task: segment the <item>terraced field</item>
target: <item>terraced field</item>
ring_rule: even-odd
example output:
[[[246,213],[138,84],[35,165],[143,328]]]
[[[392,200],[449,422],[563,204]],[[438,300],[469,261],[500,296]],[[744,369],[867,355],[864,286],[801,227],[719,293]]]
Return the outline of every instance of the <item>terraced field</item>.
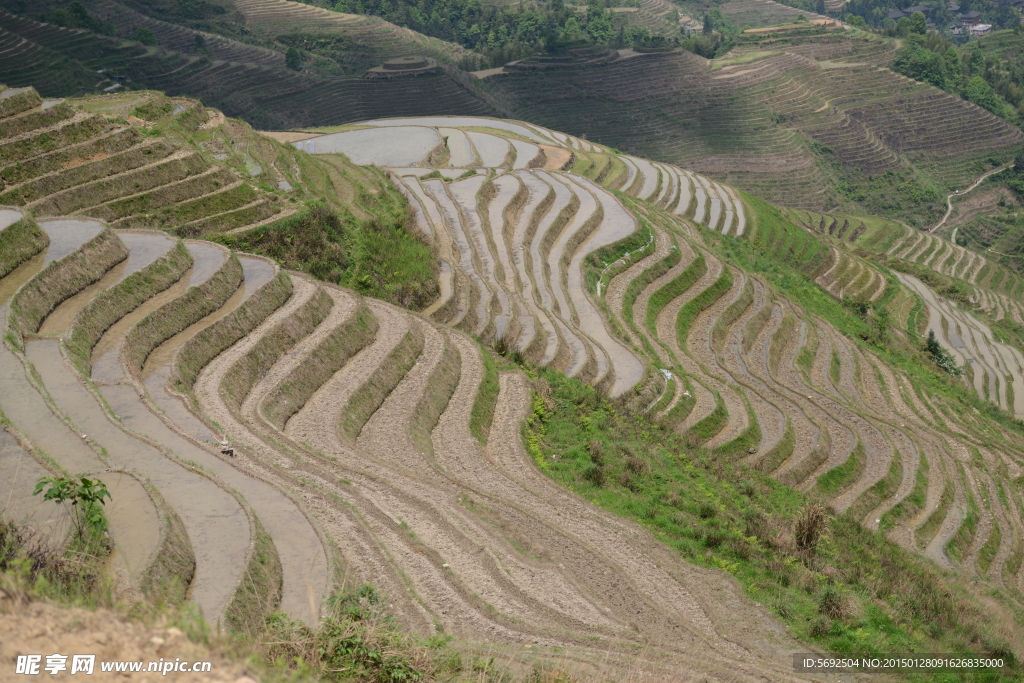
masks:
[[[179,235],[192,237],[208,233],[245,230],[282,218],[296,211],[283,200],[286,193],[268,192],[248,180],[258,175],[277,184],[292,176],[294,162],[284,155],[277,161],[283,170],[264,168],[253,158],[252,140],[233,140],[229,130],[206,135],[209,153],[176,145],[171,139],[149,136],[153,125],[126,126],[118,95],[70,101],[43,101],[33,89],[12,89],[4,127],[0,135],[0,202],[19,206],[40,215],[80,215],[109,221],[114,228],[173,228]],[[219,120],[195,101],[173,101],[161,96],[148,103],[167,123],[195,131]],[[147,100],[133,96],[134,105]]]
[[[152,593],[158,586],[195,601],[209,618],[243,632],[277,605],[295,619],[311,620],[337,572],[374,579],[409,626],[426,634],[443,631],[471,641],[484,637],[492,651],[531,645],[530,662],[554,657],[588,671],[631,670],[662,676],[683,667],[737,680],[755,680],[769,670],[788,676],[795,643],[775,632],[770,616],[719,574],[680,564],[652,535],[578,500],[532,468],[518,433],[531,401],[524,375],[516,369],[499,373],[497,396],[480,397],[491,364],[476,340],[407,311],[335,287],[277,271],[270,263],[202,242],[180,240],[159,232],[114,230],[92,219],[19,220],[0,232],[5,245],[24,246],[25,257],[0,284],[12,297],[6,307],[2,403],[10,433],[41,469],[76,472],[128,470],[146,485],[134,499],[127,474],[113,490],[126,522],[112,514],[112,534],[120,549],[132,550],[125,581]],[[483,445],[471,432],[471,416],[480,400],[493,402]],[[640,642],[652,655],[638,665],[631,646]],[[744,629],[723,628],[727,614],[742,617]]]
[[[353,160],[384,166],[414,206],[420,231],[436,246],[449,280],[441,299],[427,311],[432,318],[490,341],[500,340],[534,362],[555,367],[570,376],[589,381],[617,397],[645,382],[645,365],[616,339],[586,291],[582,266],[588,255],[635,233],[638,222],[610,191],[588,177],[729,234],[742,235],[746,225],[746,210],[733,189],[676,167],[613,153],[592,143],[525,123],[463,117],[363,121],[358,129],[311,137],[292,144],[312,154],[344,153]],[[586,172],[586,176],[564,171],[569,167]]]
[[[849,512],[870,529],[883,529],[893,540],[945,566],[983,575],[997,584],[1018,589],[1022,577],[1013,512],[1021,502],[1012,497],[993,498],[987,484],[1001,467],[1020,472],[1021,436],[979,415],[968,416],[955,400],[929,390],[829,324],[774,293],[765,280],[730,265],[691,222],[701,215],[707,225],[782,254],[793,237],[751,219],[751,207],[729,188],[663,164],[657,164],[525,123],[450,119],[367,121],[364,128],[298,142],[315,152],[317,144],[360,145],[368,133],[387,126],[395,153],[409,153],[411,136],[435,131],[420,143],[419,166],[390,168],[391,175],[416,208],[417,221],[448,263],[446,292],[427,314],[489,340],[500,339],[536,362],[551,364],[625,398],[678,431],[692,443],[740,459],[799,489],[825,497],[836,510]],[[920,295],[930,300],[925,288],[906,278],[896,282],[852,250],[851,244],[879,244],[881,221],[790,212],[809,232],[799,244],[820,241],[817,257],[802,248],[793,254],[836,299],[861,300],[904,310]],[[1015,413],[1023,364],[1019,351],[997,344],[979,321],[948,308],[960,327],[941,326],[968,341],[987,371],[971,377],[981,397]],[[513,134],[535,146],[560,145],[572,151],[575,174],[542,166],[553,155],[530,153],[534,168],[516,168]],[[591,277],[582,268],[587,254],[631,235],[636,248],[611,263],[588,261]],[[373,147],[384,164],[391,152],[378,140]],[[471,137],[473,133],[506,139],[505,146]],[[396,336],[387,348],[397,359],[404,348]],[[574,234],[590,221],[593,231],[577,241]],[[637,242],[635,231],[642,224],[651,236]],[[713,191],[723,202],[712,206]]]
[[[974,572],[978,549],[998,525],[1005,532],[1010,511],[982,490],[992,467],[1020,449],[1020,437],[1007,432],[998,451],[980,447],[980,437],[994,423],[968,417],[949,400],[924,390],[865,348],[843,336],[826,321],[809,315],[777,295],[759,278],[727,265],[703,244],[698,233],[652,209],[640,209],[655,228],[656,251],[619,273],[608,285],[606,303],[639,352],[645,349],[652,363],[665,370],[665,389],[649,408],[698,443],[738,457],[790,485],[825,496],[835,509],[851,512],[870,528],[884,528],[893,539],[943,564]],[[1014,379],[995,383],[991,396],[1019,383],[1019,353],[1005,346],[991,352],[978,346],[978,356]],[[1008,575],[990,566],[982,573],[1009,586],[1019,586],[1019,566],[1015,562]],[[987,510],[974,504],[984,499]],[[989,359],[990,352],[1007,355]],[[961,317],[963,329],[972,323]]]

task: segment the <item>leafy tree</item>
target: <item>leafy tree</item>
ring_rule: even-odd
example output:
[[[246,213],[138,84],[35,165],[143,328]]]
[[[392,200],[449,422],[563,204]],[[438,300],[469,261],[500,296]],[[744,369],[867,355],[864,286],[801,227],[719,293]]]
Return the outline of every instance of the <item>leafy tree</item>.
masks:
[[[935,53],[924,46],[923,37],[916,34],[912,34],[907,37],[905,45],[899,50],[893,63],[893,70],[914,79],[925,82],[940,88],[947,89],[951,88],[954,82],[943,55]]]
[[[586,30],[596,44],[605,44],[609,42],[615,34],[611,18],[611,12],[606,8],[600,0],[596,0],[590,4],[588,8],[587,25]]]
[[[974,76],[970,81],[964,94],[964,98],[971,102],[980,106],[997,115],[1004,115],[1005,104],[988,83],[981,76]]]
[[[917,11],[911,14],[909,18],[909,28],[910,32],[920,35],[925,35],[927,32],[927,22],[923,12]]]
[[[294,47],[289,47],[285,56],[285,63],[287,68],[298,71],[302,69],[302,60],[300,52]]]
[[[183,18],[190,19],[203,19],[206,13],[206,5],[205,0],[176,0],[175,5],[174,13]]]
[[[962,369],[956,365],[955,359],[941,345],[937,339],[934,330],[930,330],[926,342],[924,350],[931,355],[933,359],[940,368],[951,375],[958,376],[962,374]]]
[[[858,15],[847,13],[844,20],[846,24],[865,30],[867,29],[867,24],[864,18]]]
[[[196,33],[194,37],[194,52],[198,54],[204,54],[209,56],[209,51],[204,38],[200,33]]]
[[[145,45],[157,45],[157,38],[154,32],[148,28],[140,28],[133,34],[132,38],[137,41]]]
[[[70,20],[67,11],[61,8],[57,8],[45,13],[42,17],[42,21],[64,27],[68,27],[70,24]]]

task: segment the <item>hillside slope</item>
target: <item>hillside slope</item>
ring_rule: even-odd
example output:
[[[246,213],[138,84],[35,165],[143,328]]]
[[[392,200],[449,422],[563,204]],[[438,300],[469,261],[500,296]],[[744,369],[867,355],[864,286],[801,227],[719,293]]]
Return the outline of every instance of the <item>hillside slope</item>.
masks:
[[[126,471],[147,483],[110,528],[117,547],[139,550],[125,561],[125,580],[150,595],[193,599],[209,618],[239,632],[254,629],[275,609],[308,623],[345,574],[377,584],[407,627],[426,637],[443,633],[517,661],[571,664],[591,678],[640,669],[655,678],[685,669],[734,680],[795,677],[789,654],[804,648],[733,580],[736,559],[755,534],[723,522],[693,540],[717,570],[689,565],[667,544],[657,511],[640,526],[589,503],[544,475],[556,463],[597,453],[553,452],[536,425],[558,410],[530,362],[523,369],[492,354],[469,334],[592,383],[616,399],[622,420],[650,419],[681,436],[673,458],[747,463],[954,573],[1001,591],[999,609],[1016,606],[1024,579],[1020,489],[1005,482],[1022,474],[1024,432],[996,406],[1016,406],[1005,381],[976,401],[968,391],[993,382],[959,384],[898,347],[864,342],[871,320],[889,310],[898,340],[911,344],[922,309],[917,293],[851,250],[850,241],[873,239],[852,220],[795,224],[778,209],[715,180],[531,124],[494,118],[433,118],[374,120],[328,133],[289,134],[290,149],[225,121],[212,139],[241,169],[286,160],[304,169],[302,192],[311,192],[313,173],[382,180],[385,174],[350,163],[375,161],[414,207],[415,224],[441,257],[440,296],[422,315],[212,244],[152,230],[115,230],[89,214],[34,222],[31,200],[0,213],[5,302],[0,406],[21,449],[46,472]],[[87,154],[75,134],[112,123],[88,108],[160,110],[164,99],[108,96],[71,103],[43,103],[32,90],[12,91],[0,122],[0,153],[12,154],[2,173],[30,167],[81,196],[96,197],[83,177],[117,155]],[[578,483],[603,496],[633,491],[652,465],[633,452],[626,476]],[[806,593],[837,579],[807,556]],[[205,162],[203,137],[170,152]],[[258,226],[221,238],[259,242],[273,226]],[[128,139],[128,150],[175,140],[160,135]],[[873,302],[864,318],[837,300]],[[150,545],[130,544],[144,522]],[[204,524],[214,506],[223,524]],[[130,126],[103,130],[131,137]]]
[[[986,482],[1019,470],[1024,438],[1018,423],[970,419],[958,404],[968,387],[1010,414],[1024,415],[1015,390],[1022,382],[1020,349],[993,343],[990,331],[968,313],[944,309],[924,284],[877,268],[855,254],[851,243],[878,244],[886,233],[833,218],[805,229],[783,220],[776,210],[696,174],[616,153],[593,143],[525,123],[460,117],[381,120],[292,143],[314,153],[343,151],[356,156],[367,148],[406,192],[450,273],[451,295],[427,312],[598,386],[667,422],[697,445],[739,458],[800,490],[824,496],[837,511],[849,511],[871,529],[885,528],[891,538],[947,567],[975,573],[978,552],[1000,521],[1014,517],[1007,495],[992,497]],[[952,393],[940,382],[922,386],[916,369],[893,365],[889,349],[866,346],[835,326],[850,319],[828,310],[826,290],[842,301],[863,301],[892,320],[903,345],[917,338],[922,305],[943,343],[979,356],[972,374]],[[733,252],[744,243],[823,287],[801,304],[773,286],[777,270],[761,277]],[[544,168],[557,154],[538,150],[561,147],[573,155],[573,166],[588,177]],[[1017,590],[1022,574],[1015,555],[1008,576],[988,564],[991,580]],[[1005,545],[999,561],[1009,561],[1017,533],[1004,521],[998,529]],[[959,333],[943,316],[978,334]],[[925,296],[908,321],[908,306]],[[420,167],[399,167],[419,160]]]
[[[946,193],[966,186],[989,167],[989,156],[997,163],[1011,159],[1024,138],[1019,130],[995,116],[956,97],[884,69],[895,47],[875,38],[834,34],[747,36],[723,59],[709,61],[687,52],[638,54],[629,49],[600,60],[588,58],[562,64],[514,64],[484,80],[490,90],[503,96],[512,116],[706,174],[776,203],[812,209],[854,207],[923,225],[941,218]]]
[[[363,71],[388,59],[411,52],[443,55],[445,50],[429,50],[417,40],[406,43],[385,40],[381,46],[371,47],[344,39],[337,60],[323,60],[324,74],[312,68],[298,73],[284,66],[283,52],[251,45],[150,18],[127,7],[108,2],[95,8],[99,16],[115,19],[127,38],[140,28],[149,28],[157,37],[158,45],[150,48],[134,41],[111,38],[79,29],[69,29],[6,13],[0,31],[0,42],[6,51],[0,67],[0,81],[12,86],[35,86],[43,96],[68,96],[121,87],[160,89],[168,94],[201,98],[206,104],[261,127],[285,128],[304,125],[332,125],[383,115],[404,114],[489,114],[492,108],[466,88],[469,79],[447,65],[416,77],[362,79]],[[196,36],[204,39],[204,51],[196,52]],[[316,10],[300,3],[285,3],[300,9]],[[409,31],[388,25],[403,36]],[[380,30],[368,32],[371,37],[381,37]]]

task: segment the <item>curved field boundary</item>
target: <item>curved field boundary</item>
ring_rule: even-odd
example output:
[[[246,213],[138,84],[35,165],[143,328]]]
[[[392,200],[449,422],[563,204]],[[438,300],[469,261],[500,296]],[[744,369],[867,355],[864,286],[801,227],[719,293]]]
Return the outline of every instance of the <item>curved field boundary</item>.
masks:
[[[101,293],[80,311],[69,329],[63,344],[68,355],[83,377],[91,374],[91,353],[101,338],[113,324],[138,307],[144,302],[178,281],[192,265],[192,258],[184,244],[178,241],[173,243],[170,250],[145,267],[127,277],[119,283]]]
[[[60,303],[85,287],[99,279],[107,270],[128,257],[128,250],[112,231],[104,226],[97,235],[77,249],[61,259],[52,262],[21,288],[11,301],[8,316],[7,327],[16,334],[17,341],[20,346],[25,335],[38,331],[45,317]]]
[[[116,550],[112,565],[124,573],[117,578],[128,587],[141,576],[141,587],[158,591],[152,597],[173,601],[183,596],[184,587],[189,585],[194,569],[191,547],[187,538],[177,534],[170,528],[176,518],[157,495],[150,495],[138,480],[127,475],[119,480],[119,500],[124,504],[108,506],[107,515]],[[81,434],[53,404],[47,395],[37,391],[38,378],[27,373],[22,356],[7,347],[14,339],[8,336],[0,349],[0,383],[5,388],[0,393],[0,411],[9,422],[7,429],[15,434],[22,446],[54,475],[87,475],[109,469],[110,463],[101,460],[95,444]],[[17,287],[37,274],[43,261],[33,261],[24,265],[0,282],[0,318],[6,330],[9,297]],[[155,568],[153,558],[161,556],[168,551],[179,559]],[[138,537],[137,529],[150,520],[154,526],[152,537]],[[162,589],[177,586],[180,593]]]
[[[45,249],[49,242],[48,236],[36,223],[16,209],[0,208],[0,224],[4,224],[0,232],[0,278],[6,277],[20,265]],[[21,217],[12,221],[16,214]],[[9,211],[11,215],[6,215]]]
[[[132,374],[137,374],[141,372],[150,354],[163,343],[221,307],[242,283],[242,268],[235,254],[228,254],[223,263],[212,276],[200,285],[192,286],[181,296],[166,304],[135,324],[126,337],[122,347],[122,358]]]
[[[248,535],[232,529],[231,504],[235,505],[238,513],[243,513],[230,497],[202,476],[186,483],[172,464],[150,445],[134,438],[111,420],[99,403],[63,363],[61,350],[56,341],[31,341],[26,344],[26,357],[37,367],[40,382],[57,406],[80,429],[88,431],[105,449],[114,467],[121,463],[146,473],[180,514],[194,546],[200,549],[196,564],[197,578],[192,584],[195,598],[216,624],[223,605],[234,588],[231,572],[217,576],[211,574],[212,566],[235,546],[233,542],[218,541],[213,543],[210,533],[201,526],[194,504],[195,498],[182,497],[186,489],[196,492],[212,486],[205,494],[204,504],[220,510],[225,515],[220,533],[235,533],[234,538],[243,539]],[[39,274],[52,277],[52,270],[46,269]],[[88,283],[87,279],[79,278],[83,285]]]
[[[293,290],[292,280],[284,273],[278,273],[275,277],[262,286],[231,314],[203,330],[183,345],[175,356],[168,385],[183,393],[191,395],[197,376],[213,359],[246,335],[291,297]]]
[[[361,301],[356,300],[346,308],[336,299],[334,309],[346,309],[344,318],[339,321],[334,320],[334,310],[331,317],[325,320],[324,325],[334,321],[334,327],[319,334],[311,334],[301,347],[288,352],[298,356],[294,362],[295,367],[286,370],[284,379],[275,385],[260,403],[259,410],[262,416],[279,431],[283,431],[287,421],[305,405],[311,397],[333,374],[347,363],[349,359],[374,340],[378,329],[378,322],[369,309]]]

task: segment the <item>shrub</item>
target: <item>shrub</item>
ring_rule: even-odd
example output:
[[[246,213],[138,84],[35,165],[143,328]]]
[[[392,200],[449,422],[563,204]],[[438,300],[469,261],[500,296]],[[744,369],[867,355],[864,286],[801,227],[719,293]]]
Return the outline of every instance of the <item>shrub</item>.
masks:
[[[848,606],[845,597],[835,585],[827,584],[823,589],[818,598],[818,610],[820,614],[830,619],[842,620],[848,615]]]
[[[807,551],[814,551],[819,541],[827,530],[827,511],[824,505],[818,501],[807,505],[796,523],[795,534],[797,546],[801,549]]]

